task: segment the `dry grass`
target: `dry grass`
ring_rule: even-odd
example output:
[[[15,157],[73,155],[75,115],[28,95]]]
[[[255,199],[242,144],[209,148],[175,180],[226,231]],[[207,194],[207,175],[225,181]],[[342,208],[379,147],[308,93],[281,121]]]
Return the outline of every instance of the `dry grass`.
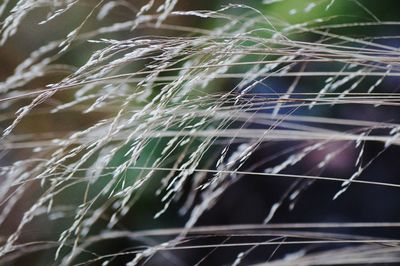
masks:
[[[131,260],[127,265],[150,263],[156,253],[170,254],[171,263],[181,264],[173,252],[184,249],[206,249],[211,251],[198,262],[207,265],[207,257],[220,248],[244,247],[231,263],[239,266],[258,247],[270,245],[277,247],[267,260],[259,261],[261,265],[315,265],[383,263],[400,263],[399,239],[329,233],[329,228],[386,228],[397,230],[399,223],[338,223],[270,224],[279,208],[294,208],[300,195],[316,181],[340,184],[333,201],[353,186],[379,186],[388,190],[399,190],[400,184],[378,180],[363,180],[362,176],[385,151],[400,144],[400,125],[395,118],[378,121],[372,117],[356,118],[330,116],[336,110],[397,110],[400,100],[396,91],[380,92],[376,90],[388,78],[399,79],[399,49],[378,41],[396,39],[396,36],[362,36],[336,32],[361,31],[374,27],[398,27],[400,22],[380,20],[361,3],[354,1],[357,8],[365,11],[368,20],[343,22],[330,15],[295,24],[245,5],[232,4],[215,11],[174,11],[177,1],[167,0],[163,4],[152,1],[141,7],[126,1],[98,1],[64,39],[48,41],[33,51],[0,86],[1,122],[7,125],[1,137],[2,153],[0,200],[1,204],[0,226],[25,207],[15,228],[1,237],[0,263],[5,264],[34,252],[52,252],[56,265],[82,265],[92,263],[110,263],[118,256],[130,255]],[[197,226],[199,219],[217,204],[224,192],[242,179],[255,176],[294,181],[285,194],[265,212],[265,220],[255,225]],[[185,226],[177,229],[158,229],[135,232],[117,229],[121,219],[133,212],[137,202],[154,181],[163,207],[153,215],[157,219],[178,202],[183,203],[181,211],[188,214]],[[82,1],[21,1],[14,3],[3,1],[0,10],[3,20],[0,43],[6,46],[33,10],[44,9],[50,12],[42,24],[57,22],[80,6]],[[93,114],[86,126],[50,131],[37,128],[24,133],[23,124],[43,116],[47,119],[70,116],[79,118]],[[128,251],[99,255],[83,261],[80,256],[97,243],[120,238],[143,241],[145,246],[138,246]],[[24,241],[26,233],[36,219],[51,224],[63,219],[69,223],[55,240],[37,239]],[[340,158],[347,149],[356,152],[352,176],[324,176],[324,170]],[[91,52],[84,64],[72,66],[61,62],[74,51]],[[182,16],[215,23],[213,29],[175,24]],[[265,145],[285,144],[285,149],[277,150],[254,163],[254,155]],[[298,252],[279,259],[273,258],[275,250],[286,245],[299,247]],[[314,8],[331,9],[336,1],[314,1],[300,12],[313,12]],[[365,145],[371,142],[382,143],[381,148],[372,158],[364,159]],[[316,156],[308,173],[291,172],[292,167],[302,163]],[[196,244],[196,240],[223,236],[224,241],[213,244]],[[122,11],[130,13],[130,20],[114,21],[113,11]],[[56,79],[61,77],[58,81],[43,87],[32,86],[36,80]],[[309,251],[307,247],[318,244],[327,248],[322,251]],[[256,236],[256,241],[239,240]],[[89,27],[97,21],[101,28]],[[266,5],[282,1],[264,1]]]

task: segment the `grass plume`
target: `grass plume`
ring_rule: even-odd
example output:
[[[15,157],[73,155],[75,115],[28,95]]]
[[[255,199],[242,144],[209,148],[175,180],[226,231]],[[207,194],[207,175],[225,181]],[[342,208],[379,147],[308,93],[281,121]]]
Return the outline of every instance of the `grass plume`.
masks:
[[[339,1],[305,1],[304,5],[296,6],[290,0],[268,1],[257,7],[234,2],[211,10],[186,10],[176,0],[150,1],[140,4],[133,1],[24,0],[6,1],[0,4],[0,46],[5,50],[17,43],[20,31],[27,33],[26,22],[35,21],[29,30],[37,32],[66,25],[68,29],[47,38],[30,51],[0,83],[1,156],[0,217],[0,264],[16,263],[37,254],[57,265],[109,265],[121,258],[129,266],[147,264],[204,265],[222,249],[231,249],[231,256],[223,263],[267,265],[331,265],[400,263],[399,238],[380,234],[380,230],[395,231],[400,226],[397,221],[311,222],[274,222],[281,209],[295,210],[304,195],[317,183],[331,184],[329,197],[333,204],[344,195],[351,194],[353,187],[381,189],[398,193],[400,183],[391,178],[380,179],[371,169],[386,154],[398,154],[400,142],[400,126],[397,115],[400,99],[395,86],[400,76],[398,37],[389,30],[398,28],[400,21],[383,21],[361,1],[347,1],[346,6],[361,16],[336,14]],[[263,218],[254,223],[238,223],[219,225],[203,225],[202,219],[215,209],[219,210],[227,192],[254,179],[262,179],[284,188],[283,193],[268,204],[268,208],[254,209]],[[130,243],[128,248],[103,252],[101,246],[119,239],[124,239]],[[177,228],[156,224],[165,217],[180,216]],[[199,252],[197,262],[186,262],[181,252]],[[286,18],[272,12],[279,4],[289,14]],[[126,219],[139,219],[133,228],[125,228]],[[345,233],[351,229],[368,229],[368,234]],[[265,247],[269,256],[253,255]],[[273,195],[274,188],[264,187],[264,193]],[[145,218],[135,216],[137,212],[147,213]],[[31,234],[49,227],[49,232]],[[370,153],[370,144],[377,148]]]

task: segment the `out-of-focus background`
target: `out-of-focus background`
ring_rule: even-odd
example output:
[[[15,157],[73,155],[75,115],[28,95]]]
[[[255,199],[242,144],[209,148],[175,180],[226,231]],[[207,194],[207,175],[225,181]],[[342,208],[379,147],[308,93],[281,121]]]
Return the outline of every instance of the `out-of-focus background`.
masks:
[[[271,223],[332,222],[395,222],[400,220],[400,190],[368,185],[353,186],[336,200],[331,200],[339,188],[339,184],[317,181],[310,185],[296,202],[296,207],[292,211],[287,207],[280,208]],[[262,13],[271,14],[283,21],[294,23],[329,17],[337,23],[360,21],[399,21],[400,2],[388,0],[379,1],[371,0],[355,1],[337,0],[327,11],[325,5],[318,5],[310,12],[304,12],[312,1],[278,1],[272,4],[264,4],[260,1],[180,1],[174,10],[216,10],[231,3],[244,4],[256,8]],[[217,204],[200,219],[198,225],[254,224],[262,223],[272,205],[279,200],[292,183],[291,179],[267,179],[255,176],[249,176],[242,179],[226,191]],[[0,80],[4,81],[30,53],[42,45],[62,38],[78,25],[98,1],[82,1],[64,14],[44,25],[37,25],[48,13],[48,8],[37,9],[25,18],[16,35],[10,38],[0,49]],[[23,120],[15,130],[14,135],[31,135],[31,140],[40,139],[45,133],[56,138],[67,136],[70,131],[83,129],[109,115],[105,109],[84,115],[78,109],[50,115],[45,111],[72,99],[72,92],[67,90],[57,94],[41,106],[42,111],[34,112]],[[135,209],[129,213],[118,223],[117,228],[132,231],[146,229],[183,226],[188,216],[178,216],[180,204],[174,204],[161,218],[153,219],[154,214],[162,207],[159,197],[154,196],[153,190],[157,184],[151,184],[140,199]],[[363,160],[367,161],[379,154],[362,176],[363,180],[398,183],[400,173],[398,164],[400,148],[393,146],[380,155],[383,144],[368,141],[364,148]],[[323,113],[326,117],[339,118],[367,119],[379,122],[400,122],[399,108],[392,107],[348,106],[318,107],[311,110],[300,110],[295,113],[307,115]],[[313,172],[314,167],[328,151],[315,152],[305,160],[289,168],[288,172],[300,174],[312,173],[327,176],[350,177],[354,170],[354,164],[357,154],[354,148],[348,147],[321,172]],[[36,79],[24,86],[26,90],[41,88],[48,84],[56,82],[76,69],[88,60],[95,46],[76,45],[58,59],[60,66],[53,74]],[[262,162],[269,156],[302,143],[294,142],[268,144],[260,147],[246,163],[245,167],[257,166],[254,170],[267,168],[280,163],[279,159]],[[332,33],[356,36],[400,35],[400,26],[375,27],[331,29]],[[54,239],[65,225],[63,221],[50,226],[42,226],[39,219],[29,225],[30,231],[24,233],[25,240]],[[24,203],[35,197],[35,186],[30,195],[25,195],[0,228],[0,235],[6,236],[12,232],[25,207]],[[210,249],[191,249],[164,255],[174,257],[176,265],[193,265],[210,252]],[[189,16],[179,16],[167,20],[168,24],[208,29],[218,26],[218,20],[210,20]],[[114,9],[104,21],[89,21],[84,27],[84,33],[111,22],[126,21],[133,12],[122,6]],[[244,248],[220,248],[208,256],[203,265],[220,265],[233,262],[237,253]],[[144,244],[126,239],[104,242],[96,247],[98,254],[120,252]],[[52,254],[40,251],[14,261],[11,265],[52,265]],[[2,151],[0,165],[8,165],[17,160],[35,156],[29,148],[15,148]],[[0,113],[0,128],[5,129],[15,118],[15,111],[23,104],[28,104],[30,100],[25,99],[18,101],[13,101]],[[385,237],[400,237],[400,233],[378,229],[331,229],[335,233],[367,234]],[[400,78],[388,77],[376,88],[376,92],[397,92],[400,87]],[[267,85],[283,93],[293,81],[293,77],[267,79]],[[114,38],[127,38],[126,34],[136,35],[169,35],[169,31],[142,28],[131,33],[127,32],[115,34]],[[207,91],[227,91],[232,89],[238,81],[225,79],[218,84],[212,83]],[[258,248],[246,262],[256,262],[274,252],[274,247]],[[297,90],[311,93],[315,84],[322,84],[320,79],[304,78]],[[400,48],[399,37],[374,40],[374,42]],[[84,190],[70,190],[59,203],[80,197]],[[282,256],[288,252],[296,250],[296,246],[281,248],[274,253],[274,257]],[[119,265],[130,260],[132,256],[120,256],[113,261],[111,265]],[[149,265],[166,265],[162,255],[150,260]],[[221,237],[210,240],[197,240],[201,243],[219,243],[226,238]],[[253,89],[257,93],[263,92],[265,88],[261,86]],[[128,0],[134,6],[140,7],[144,4]],[[314,37],[310,35],[300,37],[306,40]],[[144,243],[151,243],[153,239],[144,239]],[[118,157],[112,162],[118,166]],[[319,249],[317,244],[309,249]],[[333,143],[332,150],[338,148]],[[114,111],[110,105],[110,114]]]

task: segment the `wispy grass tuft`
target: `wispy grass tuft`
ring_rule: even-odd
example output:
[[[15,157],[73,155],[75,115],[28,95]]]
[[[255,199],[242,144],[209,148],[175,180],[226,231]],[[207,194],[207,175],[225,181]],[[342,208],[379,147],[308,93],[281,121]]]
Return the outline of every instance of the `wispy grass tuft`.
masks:
[[[47,37],[15,65],[13,72],[0,82],[0,119],[3,130],[1,138],[0,235],[0,263],[4,265],[29,258],[37,253],[59,265],[113,264],[120,256],[130,265],[169,263],[179,265],[187,265],[181,251],[196,250],[202,254],[194,265],[207,265],[209,258],[222,249],[231,249],[231,256],[223,263],[273,265],[331,265],[400,263],[399,239],[382,234],[356,234],[350,229],[384,229],[392,232],[399,228],[398,222],[377,220],[372,215],[371,221],[284,223],[275,217],[283,209],[294,210],[315,183],[332,184],[329,196],[333,202],[352,192],[352,187],[373,188],[398,192],[400,184],[367,172],[386,153],[396,151],[400,143],[400,126],[397,114],[400,102],[396,86],[400,77],[399,50],[393,43],[398,42],[398,35],[385,35],[389,28],[398,28],[400,21],[382,21],[360,1],[349,1],[351,7],[364,17],[341,16],[334,11],[339,1],[311,1],[302,7],[294,6],[286,11],[291,15],[300,14],[306,18],[294,23],[269,11],[290,1],[264,1],[262,8],[233,3],[213,10],[182,10],[177,0],[149,1],[140,5],[131,1],[39,1],[19,0],[0,3],[1,29],[0,43],[5,51],[19,39],[19,30],[35,20],[35,32],[72,21],[61,39]],[[283,194],[263,208],[252,210],[264,217],[255,224],[202,225],[202,219],[215,209],[229,190],[258,177],[286,187]],[[152,224],[151,217],[137,218],[135,212],[144,208],[156,220],[179,215],[184,219],[173,228],[163,225],[145,230],[147,223]],[[116,239],[125,239],[131,243],[129,249],[103,251],[99,246],[111,247]],[[139,225],[126,229],[124,220],[136,218]],[[267,246],[272,248],[266,256],[252,255]],[[377,147],[373,153],[366,151],[371,143]],[[265,187],[264,192],[272,195],[274,188]],[[32,234],[32,230],[48,232]]]

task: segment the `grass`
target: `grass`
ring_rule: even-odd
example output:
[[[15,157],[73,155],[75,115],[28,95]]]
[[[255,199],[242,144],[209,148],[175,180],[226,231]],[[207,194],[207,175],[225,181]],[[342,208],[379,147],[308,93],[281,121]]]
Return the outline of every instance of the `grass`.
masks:
[[[396,156],[400,142],[400,125],[396,114],[400,103],[396,85],[400,75],[398,37],[392,30],[400,24],[396,21],[383,21],[366,5],[358,1],[349,1],[345,4],[334,1],[307,1],[303,8],[288,1],[267,1],[259,7],[234,3],[212,10],[182,10],[177,0],[151,1],[142,5],[125,1],[99,1],[95,3],[78,1],[25,1],[0,3],[1,29],[0,43],[5,53],[31,30],[46,38],[30,52],[20,51],[24,56],[0,84],[0,121],[4,129],[1,137],[0,240],[0,263],[5,265],[23,263],[66,265],[138,265],[149,264],[204,265],[228,263],[234,265],[332,265],[400,263],[400,252],[395,207],[388,208],[384,218],[372,212],[368,221],[337,222],[319,215],[325,207],[318,205],[307,222],[293,221],[302,201],[337,203],[343,197],[346,206],[363,193],[375,193],[370,196],[397,195],[400,184],[391,177],[399,172],[382,165],[382,158]],[[51,39],[44,29],[56,28],[67,24],[60,40]],[[218,212],[241,217],[222,225]],[[237,199],[242,196],[253,205],[243,213]],[[237,212],[227,205],[226,201],[238,203]],[[326,184],[323,195],[314,189]],[[348,9],[350,14],[343,14],[340,5]],[[247,185],[250,190],[236,190]],[[300,206],[300,212],[306,212],[307,208]]]

